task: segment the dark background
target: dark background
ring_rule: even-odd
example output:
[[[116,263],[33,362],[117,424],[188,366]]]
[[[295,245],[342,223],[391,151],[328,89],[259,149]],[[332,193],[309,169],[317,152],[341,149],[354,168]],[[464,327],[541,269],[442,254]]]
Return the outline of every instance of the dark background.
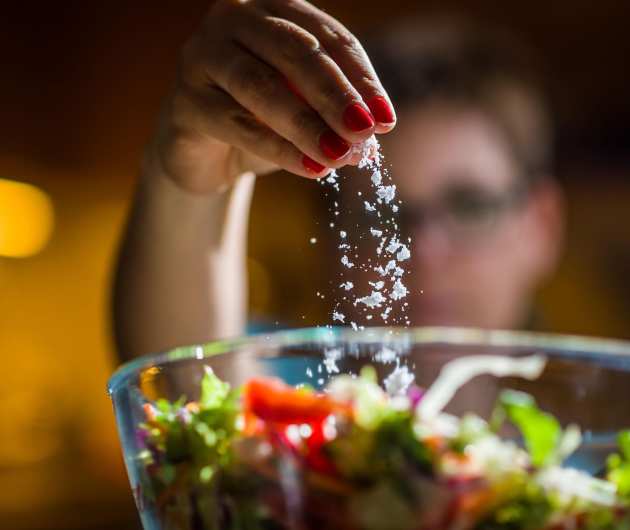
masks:
[[[0,384],[0,527],[10,529],[136,528],[137,523],[119,453],[104,383],[114,366],[108,320],[108,287],[114,250],[137,173],[141,151],[150,134],[159,104],[172,82],[179,47],[203,15],[208,2],[112,2],[14,3],[3,5],[0,26],[0,177],[33,183],[47,192],[55,205],[56,225],[51,241],[43,252],[29,259],[0,258],[0,353],[3,367]],[[430,2],[391,0],[387,2],[338,0],[317,3],[358,33],[375,33],[387,22],[409,14],[452,8],[460,13],[508,28],[538,51],[544,63],[544,75],[557,120],[557,173],[568,194],[569,234],[567,253],[558,275],[539,295],[549,326],[556,331],[630,338],[630,225],[627,207],[630,203],[630,37],[630,2],[609,0],[499,1],[470,0]],[[251,304],[253,313],[292,325],[326,322],[326,305],[314,295],[318,287],[327,283],[328,273],[317,259],[328,235],[316,221],[326,215],[326,205],[318,186],[284,174],[261,179],[256,192],[250,246]],[[312,235],[319,237],[322,247],[308,244]]]

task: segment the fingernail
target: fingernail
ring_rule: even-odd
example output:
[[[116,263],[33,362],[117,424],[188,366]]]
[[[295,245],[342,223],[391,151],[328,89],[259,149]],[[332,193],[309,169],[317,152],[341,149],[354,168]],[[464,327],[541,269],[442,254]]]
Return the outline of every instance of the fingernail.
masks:
[[[319,140],[319,144],[322,151],[326,157],[334,160],[338,160],[344,157],[350,151],[350,145],[341,137],[331,130],[328,130],[321,134]]]
[[[326,166],[320,164],[306,155],[303,155],[302,162],[304,166],[309,172],[318,173],[322,172],[326,167]]]
[[[343,115],[343,119],[346,126],[351,130],[355,132],[359,132],[371,128],[375,125],[374,119],[368,110],[367,110],[361,105],[357,103],[353,103],[346,108]]]
[[[395,116],[392,107],[384,97],[380,96],[375,96],[367,102],[369,108],[377,122],[383,124],[390,124],[395,122]]]

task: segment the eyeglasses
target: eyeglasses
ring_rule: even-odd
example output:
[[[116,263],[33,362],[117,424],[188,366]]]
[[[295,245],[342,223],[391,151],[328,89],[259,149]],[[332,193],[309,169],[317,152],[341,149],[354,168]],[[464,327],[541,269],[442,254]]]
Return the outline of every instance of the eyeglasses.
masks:
[[[454,185],[443,192],[440,197],[431,201],[417,202],[404,202],[400,208],[400,225],[403,230],[409,233],[429,224],[436,224],[443,228],[450,238],[458,241],[483,237],[493,231],[508,213],[517,209],[524,203],[527,195],[527,187],[523,184],[517,183],[507,190],[502,192],[491,191],[476,185]]]

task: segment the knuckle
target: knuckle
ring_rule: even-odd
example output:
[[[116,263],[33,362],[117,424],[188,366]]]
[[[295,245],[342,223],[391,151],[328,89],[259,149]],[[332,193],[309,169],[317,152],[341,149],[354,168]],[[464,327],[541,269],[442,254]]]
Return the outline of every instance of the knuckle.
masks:
[[[362,51],[362,47],[357,38],[348,30],[342,27],[337,27],[327,26],[326,31],[337,44],[339,46],[344,49],[353,53],[359,53]]]
[[[324,53],[319,40],[312,34],[291,22],[283,20],[275,19],[272,23],[279,36],[281,44],[279,50],[285,59],[292,63],[299,62],[316,58]]]
[[[264,139],[264,128],[253,116],[246,112],[237,109],[230,113],[227,117],[230,126],[236,130],[243,144],[248,145],[256,144]]]
[[[274,161],[281,161],[287,159],[287,145],[282,141],[278,139],[269,138],[267,141],[266,148],[267,156],[271,158]]]
[[[229,70],[226,82],[226,88],[230,93],[247,95],[253,97],[264,99],[274,93],[279,82],[278,75],[271,68],[260,67],[249,64],[238,63]]]
[[[291,123],[294,129],[302,133],[306,132],[307,133],[312,134],[321,128],[320,119],[310,110],[301,110],[291,115]]]

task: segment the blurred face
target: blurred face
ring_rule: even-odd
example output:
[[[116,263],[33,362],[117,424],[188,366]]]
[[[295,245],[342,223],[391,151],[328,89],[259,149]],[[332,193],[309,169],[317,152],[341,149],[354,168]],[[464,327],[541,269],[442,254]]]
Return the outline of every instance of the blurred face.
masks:
[[[526,191],[501,132],[481,113],[471,110],[434,105],[403,113],[395,131],[383,139],[384,153],[402,200],[401,225],[412,238],[412,261],[409,281],[412,322],[416,325],[455,325],[494,328],[512,328],[521,326],[526,321],[532,292],[552,269],[557,259],[562,223],[558,192],[551,183],[539,184]]]

